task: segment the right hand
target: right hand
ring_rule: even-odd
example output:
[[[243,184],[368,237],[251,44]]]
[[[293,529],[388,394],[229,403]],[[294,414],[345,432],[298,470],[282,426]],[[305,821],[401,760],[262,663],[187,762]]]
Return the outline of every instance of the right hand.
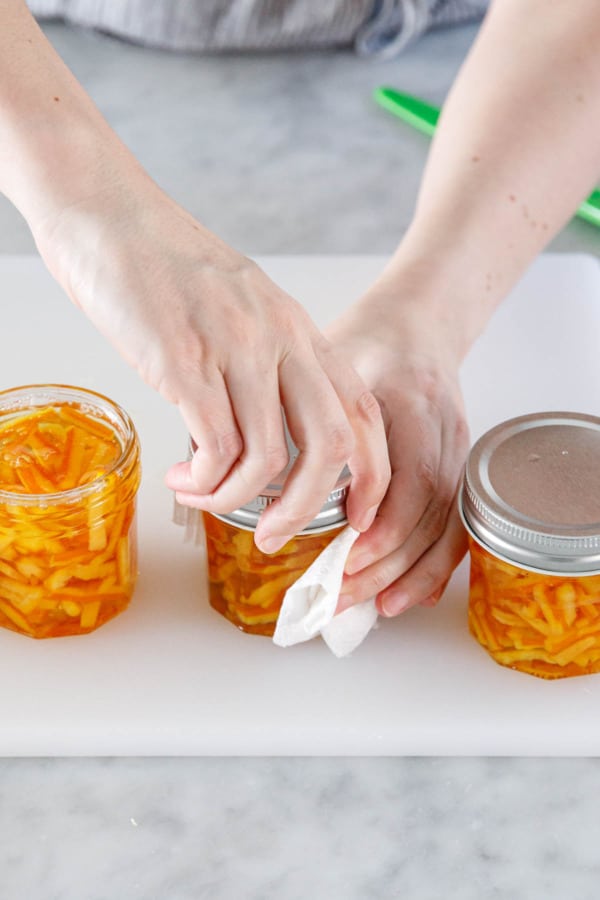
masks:
[[[375,596],[378,611],[385,616],[394,616],[417,604],[433,606],[440,597],[453,570],[466,551],[466,534],[458,516],[457,494],[469,445],[468,429],[459,381],[460,346],[463,336],[452,333],[458,318],[443,319],[425,292],[418,294],[414,280],[409,291],[401,274],[392,280],[383,279],[327,329],[328,336],[377,397],[386,423],[392,475],[388,491],[371,528],[356,541],[348,557],[337,612]]]
[[[68,207],[34,234],[45,261],[69,295],[147,383],[178,408],[197,447],[192,462],[172,465],[166,479],[181,503],[217,513],[227,513],[257,495],[287,464],[288,458],[281,411],[283,407],[293,441],[301,451],[279,500],[262,513],[255,542],[267,552],[274,552],[314,518],[346,462],[353,476],[347,504],[349,522],[360,531],[367,530],[386,491],[390,474],[385,432],[377,401],[350,366],[341,361],[301,306],[265,276],[258,266],[222,243],[146,179],[134,187],[121,185]]]

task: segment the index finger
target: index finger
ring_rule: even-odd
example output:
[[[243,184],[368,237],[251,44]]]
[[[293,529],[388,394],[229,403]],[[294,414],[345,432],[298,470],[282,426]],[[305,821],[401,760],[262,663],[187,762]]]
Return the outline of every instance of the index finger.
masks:
[[[347,460],[352,476],[346,504],[346,511],[349,522],[356,530],[363,532],[368,530],[373,521],[390,483],[391,469],[387,438],[382,413],[375,395],[369,390],[354,369],[340,362],[332,346],[325,342],[319,347],[318,355],[343,407],[354,437],[354,449]]]
[[[353,450],[353,434],[335,390],[312,354],[296,354],[285,359],[280,368],[280,390],[290,435],[299,453],[286,478],[280,499],[269,505],[261,515],[255,534],[256,544],[265,552],[274,553],[296,534],[300,533],[315,517],[335,485]]]

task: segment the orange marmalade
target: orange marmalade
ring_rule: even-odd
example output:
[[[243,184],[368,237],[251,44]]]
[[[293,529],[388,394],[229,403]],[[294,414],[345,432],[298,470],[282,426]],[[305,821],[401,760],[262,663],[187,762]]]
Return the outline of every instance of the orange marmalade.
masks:
[[[528,674],[550,679],[600,672],[600,418],[581,413],[552,411],[519,416],[501,423],[482,435],[472,448],[467,459],[459,507],[469,535],[471,566],[469,602],[469,629],[496,662]]]
[[[0,626],[37,638],[54,637],[89,632],[124,610],[132,597],[137,571],[136,552],[135,499],[140,479],[139,444],[130,418],[106,397],[78,388],[51,385],[22,388],[0,393]]]
[[[325,532],[300,534],[294,538],[275,554],[265,555],[254,544],[254,532],[225,522],[208,513],[204,513],[208,563],[210,605],[244,632],[272,636],[286,591],[302,574],[340,531],[340,527]]]
[[[600,672],[600,575],[573,577],[547,575],[525,570],[503,561],[489,553],[471,538],[469,542],[471,561],[469,607],[469,627],[472,634],[499,664],[548,679]]]

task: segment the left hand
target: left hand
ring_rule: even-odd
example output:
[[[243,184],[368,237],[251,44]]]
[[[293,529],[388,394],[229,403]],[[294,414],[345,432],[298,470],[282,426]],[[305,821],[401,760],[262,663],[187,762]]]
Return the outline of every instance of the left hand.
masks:
[[[410,308],[400,328],[393,328],[365,302],[352,309],[328,329],[327,336],[342,355],[351,363],[380,403],[385,422],[392,473],[390,485],[372,526],[358,538],[348,558],[337,612],[376,595],[377,610],[384,616],[394,616],[417,604],[431,606],[437,603],[453,570],[466,552],[466,536],[457,511],[457,491],[469,445],[469,438],[458,374],[458,359],[437,323]]]

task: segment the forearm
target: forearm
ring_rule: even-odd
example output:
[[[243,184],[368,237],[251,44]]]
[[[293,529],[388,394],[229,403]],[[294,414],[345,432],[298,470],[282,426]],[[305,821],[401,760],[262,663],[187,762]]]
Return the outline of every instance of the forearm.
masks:
[[[104,119],[92,101],[50,45],[21,0],[5,0],[0,6],[0,189],[22,213],[34,232],[69,206],[112,189],[118,189],[119,181],[137,179],[151,181]]]
[[[429,156],[413,223],[391,263],[368,299],[384,305],[387,316],[402,318],[412,315],[411,300],[448,331],[460,359],[497,306],[533,259],[565,223],[600,175],[600,19],[597,0],[496,0],[448,98]],[[401,292],[403,302],[394,304],[393,296]]]

